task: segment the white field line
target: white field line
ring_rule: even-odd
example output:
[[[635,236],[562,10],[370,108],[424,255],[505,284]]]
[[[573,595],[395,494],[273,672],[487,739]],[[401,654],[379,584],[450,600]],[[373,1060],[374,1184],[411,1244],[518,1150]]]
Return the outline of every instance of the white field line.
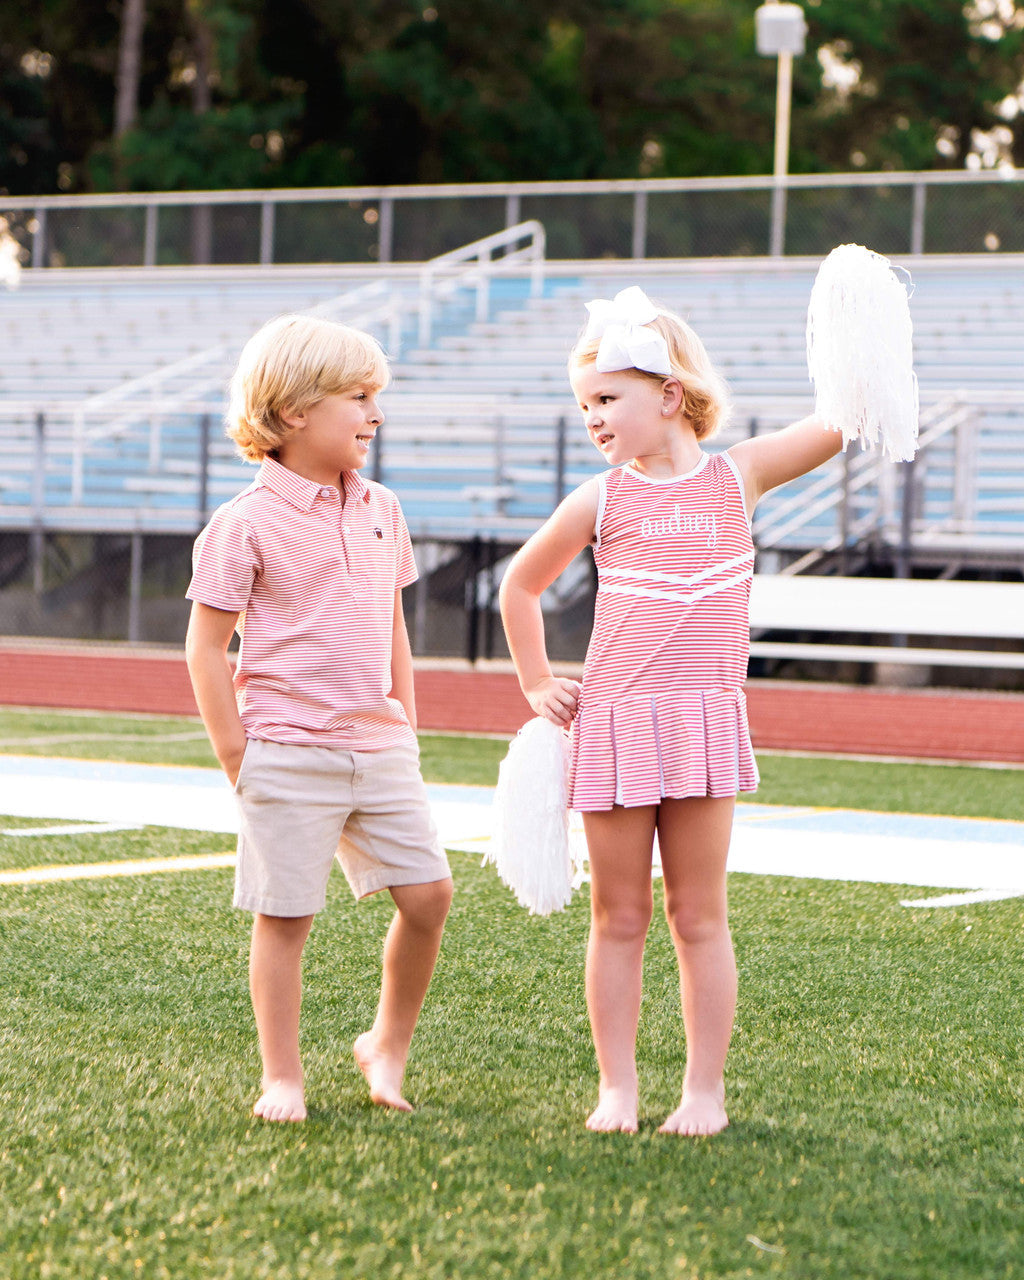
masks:
[[[729,857],[729,872],[853,881],[916,887],[936,897],[907,900],[915,905],[941,906],[1024,896],[1024,857],[1024,832],[1017,823],[1007,824],[1010,841],[972,839],[972,822],[962,820],[962,839],[934,839],[926,832],[787,829],[785,820],[832,812],[832,806],[781,807],[780,813],[737,814]],[[162,774],[157,765],[131,768],[83,762],[81,777],[65,765],[55,772],[43,760],[21,756],[8,775],[0,769],[0,813],[26,818],[35,825],[46,818],[70,825],[93,819],[85,832],[96,832],[99,825],[148,825],[237,834],[238,815],[226,778],[200,770]],[[430,787],[435,822],[445,848],[481,854],[490,846],[491,815],[487,789],[473,789],[470,797],[463,795],[465,788]],[[0,872],[0,885],[168,872],[231,865],[233,853],[188,859],[182,857],[83,866],[39,867]],[[582,820],[573,813],[569,829],[573,840],[582,837]],[[654,875],[661,873],[656,849]],[[53,826],[40,834],[55,835]]]
[[[137,860],[118,862],[48,866],[0,872],[0,885],[19,885],[42,884],[60,881],[123,877],[228,867],[234,865],[236,855],[233,851],[223,853]]]
[[[1024,888],[1016,889],[986,889],[942,895],[937,897],[913,900],[901,900],[901,905],[906,908],[946,908],[983,902],[997,901],[1020,897],[1024,897]]]
[[[0,740],[0,749],[17,754],[19,748],[30,746],[66,745],[73,743],[112,743],[161,744],[169,742],[195,742],[207,738],[206,731],[201,729],[161,734],[157,737],[152,734],[135,734],[129,733],[115,734],[78,732],[74,733],[48,734],[32,737],[17,736]]]
[[[21,837],[70,836],[88,834],[143,830],[142,824],[104,823],[80,823],[39,827],[11,828],[0,830],[0,836],[15,838]]]

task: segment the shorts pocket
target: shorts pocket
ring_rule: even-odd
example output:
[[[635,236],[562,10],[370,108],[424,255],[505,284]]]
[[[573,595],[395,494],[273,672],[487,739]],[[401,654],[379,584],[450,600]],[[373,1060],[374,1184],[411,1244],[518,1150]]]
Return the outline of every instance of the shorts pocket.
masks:
[[[238,796],[241,792],[246,763],[250,759],[251,754],[252,740],[247,739],[246,745],[233,788],[234,793]]]

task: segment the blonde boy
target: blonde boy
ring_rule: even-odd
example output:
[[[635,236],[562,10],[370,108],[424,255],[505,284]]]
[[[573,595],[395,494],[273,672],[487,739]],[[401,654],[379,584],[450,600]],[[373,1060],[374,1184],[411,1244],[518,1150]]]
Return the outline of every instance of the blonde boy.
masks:
[[[228,429],[244,457],[262,464],[253,484],[217,511],[196,542],[189,596],[193,603],[185,650],[196,699],[214,750],[236,792],[240,822],[234,904],[254,913],[250,958],[250,986],[263,1066],[262,1091],[253,1111],[268,1121],[301,1121],[307,1116],[298,1041],[302,951],[316,913],[324,907],[329,870],[336,856],[357,898],[388,888],[397,908],[385,941],[379,1005],[372,1028],[357,1038],[352,1049],[376,1105],[411,1111],[401,1089],[410,1043],[435,964],[453,889],[449,869],[432,821],[419,767],[411,656],[400,591],[417,578],[409,536],[395,495],[358,474],[383,417],[376,399],[389,380],[385,358],[373,337],[334,322],[296,314],[269,322],[245,346],[232,382]],[[233,675],[226,650],[236,628],[242,639]]]

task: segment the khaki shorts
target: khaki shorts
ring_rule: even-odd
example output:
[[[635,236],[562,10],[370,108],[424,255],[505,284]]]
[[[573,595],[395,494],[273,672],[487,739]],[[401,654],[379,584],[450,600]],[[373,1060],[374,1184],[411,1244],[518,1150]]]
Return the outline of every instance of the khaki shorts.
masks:
[[[314,914],[324,908],[330,868],[336,856],[357,899],[388,887],[432,882],[450,877],[449,866],[432,819],[415,744],[371,752],[286,744],[249,739],[235,789],[241,819],[234,896],[235,907],[266,915],[290,917]]]

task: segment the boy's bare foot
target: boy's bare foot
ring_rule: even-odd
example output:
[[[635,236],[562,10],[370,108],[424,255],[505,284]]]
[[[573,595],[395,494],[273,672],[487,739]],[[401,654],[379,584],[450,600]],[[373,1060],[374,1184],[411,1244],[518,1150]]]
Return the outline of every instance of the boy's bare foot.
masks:
[[[635,1133],[638,1128],[638,1100],[636,1086],[624,1087],[600,1086],[598,1105],[586,1121],[586,1129],[597,1132],[622,1132]]]
[[[402,1096],[401,1089],[404,1073],[404,1063],[379,1052],[376,1048],[373,1031],[360,1034],[353,1045],[353,1055],[369,1086],[371,1101],[377,1105],[409,1112],[413,1110],[411,1104]]]
[[[255,1115],[268,1121],[287,1122],[300,1122],[306,1120],[307,1114],[304,1099],[304,1090],[301,1082],[282,1080],[263,1081],[263,1093],[254,1106],[253,1111]]]
[[[659,1129],[660,1133],[671,1133],[689,1136],[710,1136],[723,1130],[729,1123],[724,1104],[724,1088],[710,1093],[690,1092],[684,1089],[680,1106],[670,1114]]]

